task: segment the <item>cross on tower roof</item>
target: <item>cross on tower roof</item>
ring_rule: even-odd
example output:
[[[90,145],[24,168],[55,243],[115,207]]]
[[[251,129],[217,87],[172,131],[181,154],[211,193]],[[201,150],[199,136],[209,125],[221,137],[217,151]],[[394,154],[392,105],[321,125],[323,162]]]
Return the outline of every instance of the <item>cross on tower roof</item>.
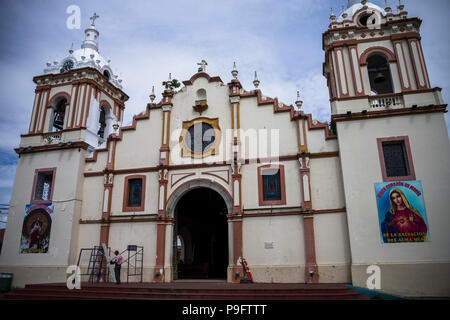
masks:
[[[95,20],[101,16],[98,16],[95,12],[91,18],[90,16],[90,20],[92,20],[92,24],[90,25],[94,26],[95,24]]]

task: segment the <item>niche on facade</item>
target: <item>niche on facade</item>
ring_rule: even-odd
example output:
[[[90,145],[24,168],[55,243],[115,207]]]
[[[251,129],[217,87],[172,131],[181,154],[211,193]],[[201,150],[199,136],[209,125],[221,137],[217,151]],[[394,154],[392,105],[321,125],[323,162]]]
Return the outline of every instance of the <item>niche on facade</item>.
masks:
[[[200,113],[200,115],[208,108],[207,101],[207,97],[206,90],[204,89],[198,89],[196,93],[196,100],[194,105],[193,108],[195,111]]]

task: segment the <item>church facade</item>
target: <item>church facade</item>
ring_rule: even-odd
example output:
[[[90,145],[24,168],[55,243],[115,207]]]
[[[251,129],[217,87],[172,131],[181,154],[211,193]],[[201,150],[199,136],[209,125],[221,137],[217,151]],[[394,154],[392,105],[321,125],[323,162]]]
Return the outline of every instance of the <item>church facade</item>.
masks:
[[[450,147],[444,116],[446,109],[440,89],[431,87],[420,37],[421,19],[409,17],[402,4],[395,13],[388,7],[383,9],[367,1],[349,1],[348,8],[338,17],[331,15],[329,28],[323,34],[324,63],[323,68],[330,94],[331,123],[322,123],[303,111],[300,93],[293,106],[262,94],[256,72],[253,89],[242,88],[235,64],[229,82],[208,74],[206,61],[199,62],[196,74],[181,83],[169,76],[160,100],[153,92],[144,111],[134,117],[131,125],[122,125],[127,95],[107,60],[98,54],[98,31],[93,17],[82,46],[60,61],[48,63],[43,75],[35,76],[36,92],[28,133],[22,135],[20,145],[16,150],[19,156],[4,242],[0,258],[0,272],[14,272],[14,286],[43,282],[66,282],[66,267],[77,264],[81,249],[102,245],[121,251],[129,245],[143,247],[143,282],[160,282],[205,278],[239,282],[244,275],[240,259],[247,260],[255,282],[320,283],[347,283],[366,288],[373,269],[379,270],[379,291],[407,296],[450,296],[450,220],[445,200],[450,194]]]

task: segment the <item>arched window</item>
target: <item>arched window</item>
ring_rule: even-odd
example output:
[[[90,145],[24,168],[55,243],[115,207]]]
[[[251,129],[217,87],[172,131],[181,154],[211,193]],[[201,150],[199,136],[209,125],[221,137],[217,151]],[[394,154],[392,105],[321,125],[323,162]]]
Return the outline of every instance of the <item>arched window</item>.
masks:
[[[66,109],[67,99],[63,97],[63,98],[57,100],[53,107],[53,113],[51,121],[51,131],[58,131],[63,130],[64,125],[65,113]]]
[[[110,78],[110,74],[106,69],[103,73],[103,74],[109,81]]]
[[[101,138],[105,138],[104,137],[106,125],[107,108],[106,106],[102,106],[100,110],[99,123],[99,129],[97,133],[97,135],[101,137]]]
[[[394,89],[393,84],[389,62],[389,60],[383,53],[377,52],[371,54],[367,59],[367,68],[369,76],[371,90],[373,94],[385,94],[394,93]]]

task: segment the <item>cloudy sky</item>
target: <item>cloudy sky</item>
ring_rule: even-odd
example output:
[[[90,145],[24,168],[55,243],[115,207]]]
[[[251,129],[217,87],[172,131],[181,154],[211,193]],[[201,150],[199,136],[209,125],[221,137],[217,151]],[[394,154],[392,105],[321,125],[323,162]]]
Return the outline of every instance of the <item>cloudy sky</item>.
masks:
[[[100,17],[95,23],[100,32],[99,46],[101,55],[111,58],[114,71],[123,79],[124,90],[131,98],[126,104],[125,122],[131,121],[133,115],[144,110],[153,84],[158,96],[162,91],[161,82],[167,79],[169,71],[178,80],[188,80],[198,67],[196,63],[203,59],[208,61],[208,73],[213,76],[219,75],[225,83],[230,80],[233,61],[237,63],[240,79],[245,88],[252,89],[253,74],[256,69],[261,82],[260,87],[264,94],[273,97],[277,96],[283,103],[294,104],[296,91],[300,89],[305,111],[322,121],[329,121],[330,115],[326,82],[322,75],[322,66],[324,55],[321,45],[321,36],[328,26],[331,6],[337,14],[348,0],[181,0],[166,1],[142,0],[121,1],[117,0],[76,1],[54,0],[37,1],[27,0],[0,0],[0,188],[0,204],[9,203],[17,159],[13,148],[18,146],[21,133],[27,133],[34,96],[33,76],[42,74],[46,62],[64,58],[73,41],[75,48],[79,48],[84,38],[84,29],[90,22],[89,18],[95,11]],[[417,16],[423,19],[422,30],[422,42],[432,85],[442,87],[445,102],[449,102],[450,80],[447,73],[450,69],[449,51],[450,47],[450,23],[448,16],[450,0],[405,0],[409,16]],[[70,5],[77,5],[81,10],[81,29],[67,29],[66,24],[69,14],[65,12]],[[388,0],[391,7],[397,6],[397,0]],[[376,4],[384,6],[384,0],[372,0]],[[448,113],[446,117],[448,128],[450,123]]]

